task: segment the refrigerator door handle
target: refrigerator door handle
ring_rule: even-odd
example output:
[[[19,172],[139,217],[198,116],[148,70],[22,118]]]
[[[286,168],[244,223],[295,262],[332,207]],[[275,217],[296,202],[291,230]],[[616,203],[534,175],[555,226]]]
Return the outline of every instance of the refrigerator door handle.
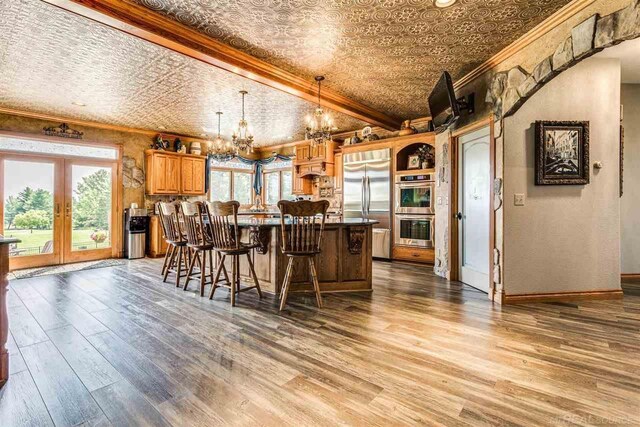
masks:
[[[370,178],[368,175],[366,179],[367,181],[367,215],[369,215],[370,211],[370,202],[371,198],[370,187]]]
[[[364,219],[365,215],[365,178],[364,175],[361,179],[361,210],[362,216]]]

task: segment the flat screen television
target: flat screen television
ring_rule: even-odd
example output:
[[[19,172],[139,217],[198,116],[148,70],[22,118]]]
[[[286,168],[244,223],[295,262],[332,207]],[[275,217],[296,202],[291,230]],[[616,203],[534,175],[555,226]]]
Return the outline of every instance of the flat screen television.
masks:
[[[428,102],[431,114],[433,126],[436,132],[441,132],[445,130],[460,118],[460,108],[456,99],[454,90],[450,74],[445,71],[433,89],[428,98]]]

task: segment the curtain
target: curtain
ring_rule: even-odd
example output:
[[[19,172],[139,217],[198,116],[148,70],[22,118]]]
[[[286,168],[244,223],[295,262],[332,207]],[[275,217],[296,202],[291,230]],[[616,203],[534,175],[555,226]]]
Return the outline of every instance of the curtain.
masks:
[[[267,158],[254,160],[237,155],[231,155],[223,159],[215,159],[219,161],[229,161],[236,157],[241,163],[252,165],[254,174],[253,187],[256,195],[260,196],[262,191],[263,185],[262,178],[263,180],[263,173],[262,175],[264,165],[269,164],[277,160],[289,161],[294,157],[276,154],[274,156]],[[207,164],[205,188],[207,192],[209,189],[209,178],[211,163],[213,160],[213,156],[209,155],[207,159]]]

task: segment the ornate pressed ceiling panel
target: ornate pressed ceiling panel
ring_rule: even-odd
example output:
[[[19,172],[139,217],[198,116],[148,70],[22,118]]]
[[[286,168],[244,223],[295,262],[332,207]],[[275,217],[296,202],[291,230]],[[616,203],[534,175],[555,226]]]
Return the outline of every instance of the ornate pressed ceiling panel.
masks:
[[[412,118],[426,116],[428,112],[426,96],[444,69],[450,71],[454,79],[458,79],[568,3],[571,0],[459,0],[452,7],[441,9],[434,6],[431,0],[127,0],[159,12],[229,45],[310,80],[317,74],[327,75],[327,86],[349,97],[379,110],[399,117]]]
[[[15,109],[137,128],[157,130],[163,127],[172,132],[196,136],[208,129],[213,133],[217,125],[216,110],[224,111],[222,133],[228,138],[241,117],[239,89],[248,89],[246,116],[254,133],[257,146],[302,139],[305,134],[301,124],[314,105],[299,98],[214,67],[36,0],[0,1],[0,106]],[[338,130],[359,129],[367,124],[343,114],[332,113]],[[72,103],[85,103],[84,107]]]

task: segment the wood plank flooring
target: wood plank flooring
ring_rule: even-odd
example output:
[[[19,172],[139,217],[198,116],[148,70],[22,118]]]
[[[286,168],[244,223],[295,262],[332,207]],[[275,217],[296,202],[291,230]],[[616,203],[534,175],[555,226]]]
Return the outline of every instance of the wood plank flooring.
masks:
[[[121,425],[175,426],[248,425],[280,426],[391,425],[640,425],[640,284],[627,284],[623,300],[535,304],[504,307],[493,306],[481,292],[435,277],[429,268],[404,264],[374,263],[374,294],[325,294],[325,308],[317,311],[311,297],[293,296],[287,310],[279,316],[277,304],[269,295],[261,301],[252,292],[240,295],[237,308],[230,308],[228,291],[220,291],[212,301],[159,280],[160,261],[142,260],[119,266],[11,281],[9,294],[11,379],[0,392],[0,427],[26,426]]]

